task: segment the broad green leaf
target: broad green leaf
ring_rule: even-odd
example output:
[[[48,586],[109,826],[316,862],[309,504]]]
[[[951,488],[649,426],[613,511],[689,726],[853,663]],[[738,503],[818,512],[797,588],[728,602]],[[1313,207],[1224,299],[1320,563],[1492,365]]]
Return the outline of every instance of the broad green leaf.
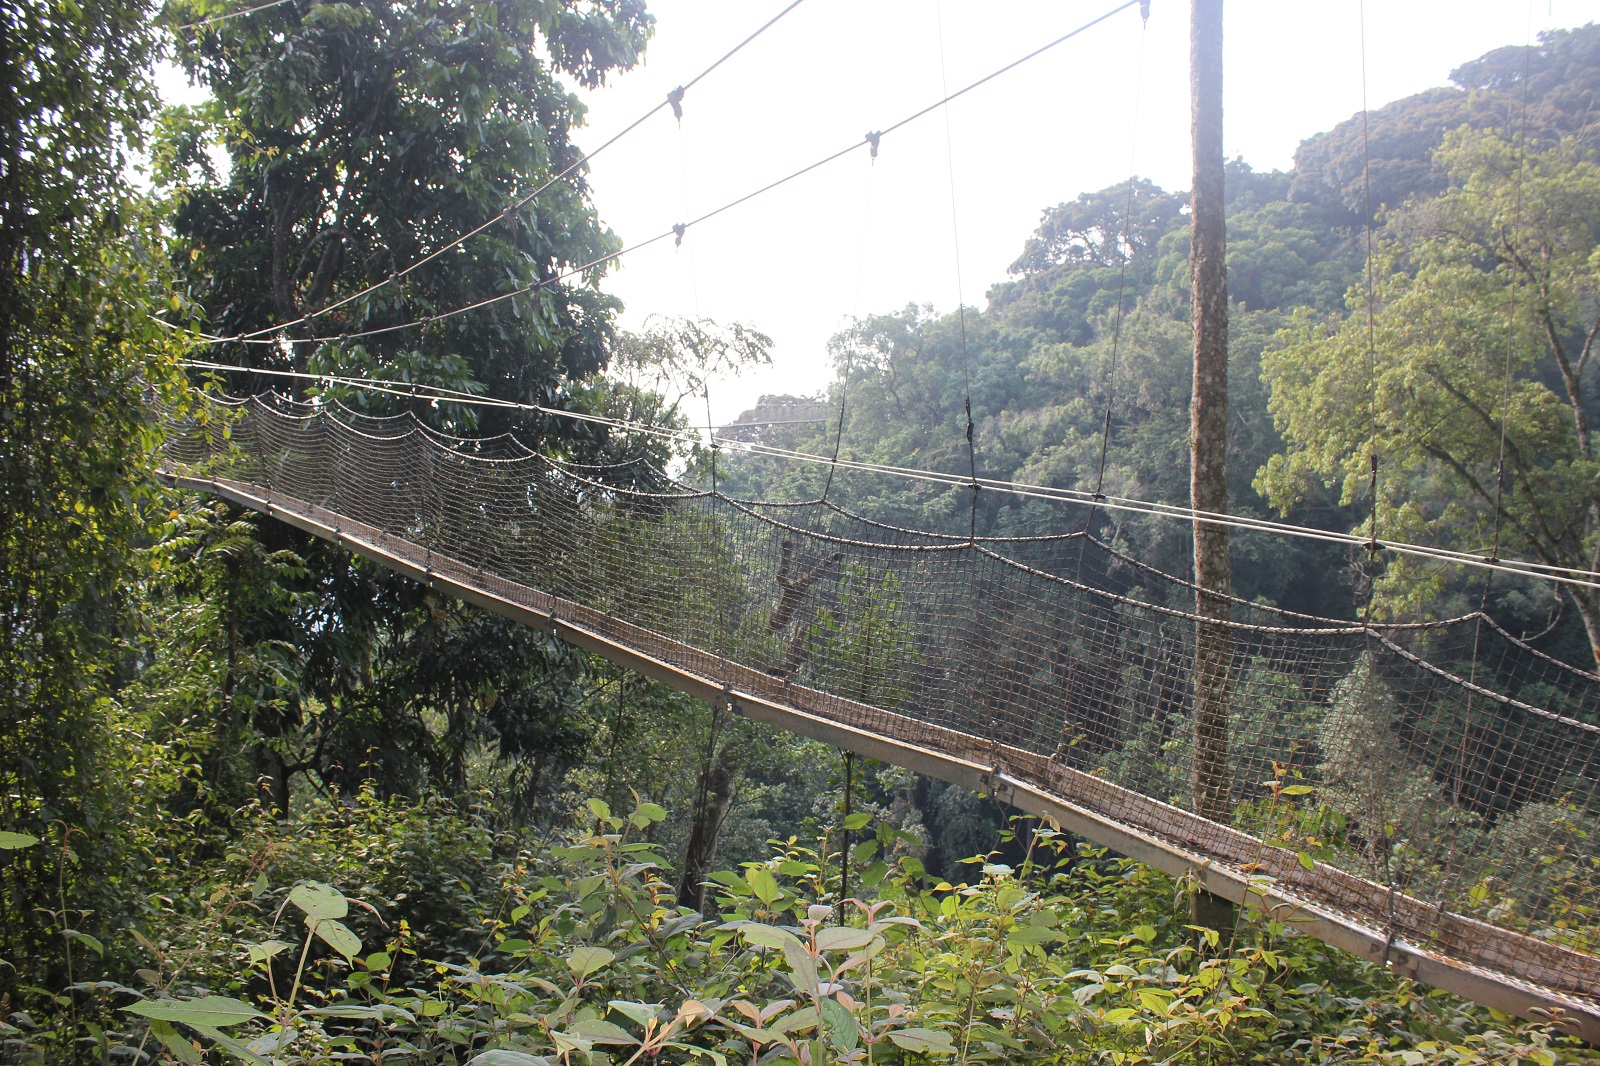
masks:
[[[659,1004],[647,1004],[629,1001],[615,1000],[609,1002],[608,1006],[637,1024],[644,1025],[651,1019],[656,1017],[660,1009]]]
[[[292,947],[292,945],[284,941],[274,939],[257,944],[246,945],[251,962],[258,963],[263,962]]]
[[[467,1066],[552,1066],[552,1060],[544,1056],[537,1056],[523,1052],[507,1050],[492,1050],[478,1054],[467,1062]]]
[[[248,1051],[257,1055],[276,1055],[290,1046],[300,1034],[296,1029],[277,1029],[263,1034],[250,1041],[244,1046]]]
[[[638,805],[629,820],[638,828],[643,828],[649,825],[664,821],[668,816],[668,812],[662,807],[653,803],[645,802]]]
[[[270,1066],[266,1061],[248,1047],[213,1027],[204,1025],[193,1025],[193,1028],[208,1040],[222,1047],[236,1058],[256,1066]],[[292,1038],[293,1033],[284,1033],[276,1043],[281,1044]]]
[[[856,831],[864,828],[871,822],[871,814],[860,812],[856,812],[847,817],[843,821],[843,828],[848,831]]]
[[[83,943],[93,950],[98,957],[104,957],[105,951],[103,944],[93,936],[74,929],[61,930],[63,936]]]
[[[192,1042],[182,1036],[169,1022],[152,1019],[149,1028],[151,1033],[156,1036],[171,1055],[185,1066],[202,1066],[200,1054]]]
[[[301,1011],[305,1015],[359,1020],[372,1019],[399,1018],[413,1022],[417,1019],[413,1013],[393,1004],[364,1005],[354,1004],[337,1004],[331,1006],[312,1008]]]
[[[828,1042],[841,1054],[846,1055],[855,1050],[859,1044],[860,1031],[856,1020],[849,1010],[832,997],[821,1000],[821,1014]]]
[[[268,1017],[240,1000],[221,996],[207,996],[189,999],[151,1000],[137,1002],[122,1009],[149,1018],[201,1027],[218,1027],[235,1025],[252,1019]]]
[[[591,799],[587,801],[587,807],[596,819],[601,820],[606,820],[612,818],[612,813],[609,805],[602,800],[598,799]]]
[[[583,980],[593,973],[603,968],[616,958],[615,953],[607,949],[593,946],[581,946],[573,950],[567,961],[567,965],[579,980]]]
[[[803,946],[795,936],[785,930],[758,923],[748,923],[738,927],[739,932],[747,942],[753,946],[783,950],[786,954],[793,949],[804,950]]]
[[[39,838],[28,834],[5,831],[0,833],[0,850],[15,850],[33,846],[39,842]]]
[[[1173,998],[1173,994],[1164,990],[1156,989],[1139,989],[1137,995],[1141,1004],[1146,1010],[1160,1014],[1165,1013]]]
[[[1297,855],[1298,863],[1305,869],[1309,871],[1314,870],[1316,864],[1314,859],[1309,853],[1302,852]]]
[[[1026,946],[1038,945],[1057,942],[1063,939],[1061,935],[1054,930],[1039,926],[1024,925],[1014,927],[1007,932],[1006,938],[1008,943]]]
[[[781,896],[781,889],[770,871],[762,866],[754,866],[746,870],[746,878],[753,892],[762,903],[769,907]]]
[[[640,1041],[620,1026],[602,1019],[588,1018],[578,1020],[566,1030],[571,1034],[597,1044],[611,1044],[638,1045]]]
[[[772,1029],[786,1034],[807,1031],[817,1025],[819,1016],[815,1007],[807,1006],[779,1018],[771,1025]]]
[[[837,926],[820,929],[815,937],[818,950],[840,950],[851,951],[864,947],[871,942],[875,934],[866,929]]]
[[[318,921],[314,928],[316,935],[347,960],[353,959],[362,949],[361,940],[347,927],[338,921]]]
[[[372,972],[381,972],[389,968],[392,962],[392,958],[388,952],[379,951],[370,953],[365,960],[365,967]]]
[[[1131,1008],[1118,1008],[1105,1012],[1102,1016],[1102,1021],[1107,1024],[1120,1025],[1135,1017],[1138,1012]]]
[[[343,919],[348,913],[348,906],[345,896],[332,886],[318,882],[307,881],[296,885],[290,892],[290,901],[305,914],[308,922]]]
[[[905,1051],[935,1055],[943,1055],[954,1054],[956,1050],[948,1034],[944,1032],[925,1028],[915,1027],[891,1031],[888,1035],[890,1040]]]

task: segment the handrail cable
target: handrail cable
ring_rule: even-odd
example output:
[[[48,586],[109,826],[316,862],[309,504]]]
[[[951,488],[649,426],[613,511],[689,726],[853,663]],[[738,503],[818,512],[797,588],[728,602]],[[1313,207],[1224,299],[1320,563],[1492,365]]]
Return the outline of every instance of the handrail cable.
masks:
[[[407,399],[421,391],[442,402],[527,411],[688,444],[705,443],[698,431],[692,433],[612,417],[497,399],[434,386],[302,372],[187,360],[182,364],[196,370],[282,377],[362,389]],[[1201,511],[1189,507],[1102,494],[1097,505],[1114,510],[1349,545],[1364,546],[1370,542],[1365,536],[1317,529],[1245,516]],[[1484,568],[1581,587],[1600,589],[1600,572],[1524,560],[1494,560],[1475,554],[1380,538],[1378,548],[1446,563]],[[968,476],[820,455],[718,435],[715,440],[732,451],[816,464],[835,464],[840,468],[953,487],[971,487],[972,481]],[[1075,504],[1096,503],[1092,495],[1082,490],[1059,488],[979,476],[977,483],[982,487],[1028,498]]]
[[[267,0],[269,1],[248,8],[225,13],[189,22],[173,27],[173,32],[181,32],[217,24],[237,18],[242,17],[291,2],[291,0]]]

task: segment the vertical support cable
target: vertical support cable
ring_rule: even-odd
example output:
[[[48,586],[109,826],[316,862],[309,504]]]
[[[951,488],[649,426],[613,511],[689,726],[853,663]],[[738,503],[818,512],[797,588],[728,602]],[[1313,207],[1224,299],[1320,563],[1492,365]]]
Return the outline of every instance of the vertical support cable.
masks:
[[[944,119],[958,311],[958,321],[963,379],[966,447],[969,461],[969,536],[968,540],[970,617],[967,638],[969,660],[980,667],[967,673],[969,692],[966,706],[969,713],[979,705],[983,674],[982,618],[978,572],[979,555],[976,543],[976,511],[980,487],[976,474],[975,451],[975,426],[972,413],[970,368],[960,248],[959,214],[954,166],[953,137],[950,117],[941,2],[935,2],[941,83],[941,90],[947,98],[941,105]]]
[[[845,901],[849,896],[851,832],[849,824],[853,811],[854,751],[844,750],[844,790],[840,861],[840,873],[841,879],[837,913],[837,920],[842,924],[845,920]]]
[[[717,453],[718,449],[709,396],[709,385],[702,381],[702,388],[706,408],[708,445],[710,452],[710,468],[711,490],[714,495],[718,493]]]

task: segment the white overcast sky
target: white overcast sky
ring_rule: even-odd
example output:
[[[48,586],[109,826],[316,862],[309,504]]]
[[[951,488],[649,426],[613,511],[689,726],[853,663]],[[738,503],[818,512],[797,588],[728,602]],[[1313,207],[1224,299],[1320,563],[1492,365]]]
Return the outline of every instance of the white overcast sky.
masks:
[[[1120,182],[1132,171],[1170,189],[1188,188],[1188,0],[1154,0],[1148,27],[1129,9],[953,103],[927,116],[884,139],[875,166],[864,149],[690,230],[680,249],[665,240],[624,258],[605,284],[627,303],[623,326],[639,329],[651,315],[697,316],[751,324],[774,338],[774,367],[746,378],[711,385],[715,420],[729,421],[764,392],[820,392],[830,378],[825,341],[857,315],[896,310],[912,301],[951,311],[959,296],[980,307],[1048,206]],[[886,126],[1106,12],[1117,0],[806,0],[687,95],[681,127],[666,110],[593,160],[591,182],[599,214],[629,244],[714,209]],[[1298,142],[1358,112],[1363,104],[1361,0],[1226,0],[1225,150],[1258,169],[1289,168]],[[1372,108],[1447,81],[1450,69],[1495,47],[1524,44],[1542,28],[1578,26],[1600,18],[1600,0],[1365,0],[1366,94]],[[789,0],[648,0],[658,25],[643,65],[584,95],[591,110],[578,144],[592,149],[643,113],[784,7]],[[160,79],[169,100],[194,97],[170,68]]]
[[[959,290],[969,305],[983,306],[985,289],[1002,278],[1046,206],[1123,181],[1131,170],[1173,190],[1189,187],[1187,1],[1154,0],[1147,29],[1132,8],[951,104],[948,131],[938,111],[885,139],[875,167],[864,150],[694,228],[677,250],[669,239],[626,258],[607,283],[628,305],[624,325],[638,328],[651,314],[694,315],[752,324],[774,338],[774,368],[751,379],[712,385],[716,420],[729,420],[763,392],[815,392],[829,380],[825,341],[851,319],[917,302],[953,310]],[[627,243],[642,240],[744,194],[896,121],[1114,7],[1116,0],[807,0],[688,94],[681,128],[666,111],[593,160],[591,185],[602,217]],[[1361,6],[1356,0],[1227,0],[1225,149],[1258,169],[1289,168],[1299,141],[1356,113],[1362,105]],[[1578,26],[1600,17],[1600,0],[1366,0],[1366,93],[1372,107],[1445,83],[1452,68],[1497,46],[1523,44],[1541,28]],[[787,0],[650,0],[658,26],[644,65],[587,96],[591,111],[580,144],[597,146],[786,5]]]

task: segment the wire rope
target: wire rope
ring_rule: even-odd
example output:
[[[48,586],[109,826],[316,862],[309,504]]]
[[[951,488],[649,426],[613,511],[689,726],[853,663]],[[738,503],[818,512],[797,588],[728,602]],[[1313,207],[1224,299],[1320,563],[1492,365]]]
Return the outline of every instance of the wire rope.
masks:
[[[186,23],[173,27],[173,33],[208,27],[292,2],[292,0],[267,0],[269,1],[248,8],[205,18]]]
[[[1124,318],[1127,268],[1133,252],[1130,237],[1135,199],[1136,165],[1143,74],[1148,23],[1148,8],[1141,8],[1143,19],[1136,67],[1134,103],[1130,134],[1128,186],[1119,251],[1119,268],[1117,298],[1113,323],[1111,352],[1106,382],[1107,398],[1094,492],[1096,499],[1102,494],[1116,394],[1116,375],[1118,370],[1120,343]],[[1094,520],[1095,508],[1092,503],[1084,524],[1086,533]]]
[[[874,146],[868,170],[862,215],[862,227],[859,243],[858,259],[851,315],[852,326],[859,329],[859,311],[872,211],[872,197],[876,167],[877,152]],[[846,348],[841,374],[838,416],[830,462],[819,502],[827,502],[842,445],[842,436],[845,424],[854,352],[852,348]]]
[[[969,538],[976,542],[976,513],[979,490],[975,463],[975,428],[972,409],[971,378],[962,271],[959,211],[954,159],[952,123],[949,103],[953,98],[948,91],[942,9],[942,3],[936,1],[935,7],[941,86],[946,98],[941,106],[943,115],[950,205],[952,243],[957,299],[957,313],[963,382],[965,421],[965,438],[971,486]]]
[[[1128,0],[1092,20],[887,127],[703,214],[689,222],[679,223],[653,236],[531,284],[451,310],[389,326],[311,338],[267,337],[262,335],[303,323],[306,317],[280,326],[231,337],[205,339],[207,343],[249,343],[276,346],[305,343],[318,344],[364,338],[415,328],[468,313],[551,286],[574,276],[594,270],[612,261],[672,237],[680,238],[690,229],[789,183],[865,146],[876,145],[880,139],[1032,59],[1106,21],[1120,12],[1139,5],[1142,0]]]
[[[637,433],[684,444],[704,444],[701,432],[678,430],[606,416],[497,399],[445,388],[323,374],[186,360],[183,365],[197,370],[283,377],[370,390],[405,399],[420,394],[451,403],[509,408]],[[1369,542],[1365,536],[1196,509],[1133,498],[1104,495],[1098,502],[1107,509],[1191,522],[1196,521],[1332,543],[1363,546]],[[1380,538],[1379,549],[1451,564],[1485,568],[1580,587],[1600,589],[1600,572],[1524,560],[1492,560],[1486,556]],[[969,487],[971,480],[963,475],[840,458],[835,463],[843,469],[953,487]],[[1086,506],[1094,500],[1088,492],[981,477],[978,485],[1021,497]],[[826,456],[718,435],[717,442],[729,450],[800,462],[828,464],[836,461]]]
[[[251,340],[311,322],[319,317],[389,286],[501,222],[506,216],[529,203],[576,170],[631,133],[669,105],[677,113],[681,113],[681,104],[685,93],[737,54],[805,0],[792,0],[785,7],[687,82],[675,89],[655,105],[590,152],[582,153],[574,161],[529,193],[515,200],[494,217],[396,272],[362,290],[287,322],[243,333],[231,338],[210,338],[211,343]],[[262,7],[269,7],[289,0],[274,0]]]

